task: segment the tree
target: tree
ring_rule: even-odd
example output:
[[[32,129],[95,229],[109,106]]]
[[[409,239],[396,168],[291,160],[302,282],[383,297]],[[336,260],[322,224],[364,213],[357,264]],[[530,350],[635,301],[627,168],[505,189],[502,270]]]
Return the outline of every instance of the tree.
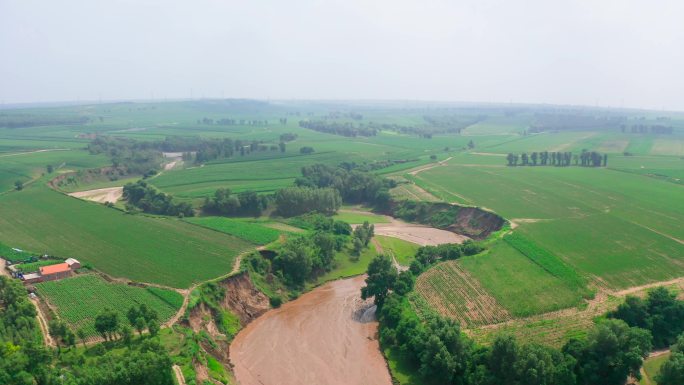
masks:
[[[623,385],[629,375],[640,380],[640,369],[644,359],[652,349],[651,336],[647,330],[636,328],[630,328],[624,321],[611,319],[599,324],[590,334],[581,347],[572,349],[573,353],[578,355],[574,357],[577,361],[576,372],[580,384],[588,385]],[[577,344],[571,341],[567,344]]]
[[[300,148],[300,153],[303,154],[311,154],[315,152],[314,148],[309,146],[305,146]]]
[[[101,313],[96,316],[95,321],[95,329],[104,339],[108,341],[113,338],[114,333],[118,330],[119,326],[119,320],[117,312],[109,308],[105,308]]]
[[[153,321],[148,321],[148,330],[151,336],[157,336],[160,330],[160,326],[158,322],[159,321],[151,320]]]
[[[85,331],[81,328],[79,329],[78,329],[76,333],[78,337],[83,345],[84,349],[86,346],[86,341],[87,335]]]
[[[469,149],[471,149],[475,148],[475,145],[473,141],[471,139],[468,143],[468,145],[467,145]]]
[[[507,335],[503,335],[495,339],[490,350],[488,360],[488,367],[491,373],[492,377],[494,383],[502,385],[515,384],[515,379],[512,375],[520,353],[518,344],[514,337]]]
[[[24,187],[24,185],[22,181],[18,180],[14,183],[16,191],[21,191]]]
[[[684,333],[678,337],[677,341],[671,348],[671,356],[662,366],[659,373],[655,379],[659,385],[679,385],[684,384]]]
[[[361,289],[361,295],[364,300],[373,296],[376,304],[381,307],[390,290],[392,289],[397,279],[397,272],[393,265],[391,258],[385,255],[377,255],[371,262],[368,267],[366,282],[366,286]]]
[[[49,174],[53,173],[54,169],[52,165],[47,165],[46,168],[48,174]]]
[[[282,142],[282,140],[279,144],[279,149],[281,153],[285,153],[286,151],[286,146],[285,142]]]
[[[131,327],[127,325],[123,325],[120,329],[120,333],[123,341],[126,346],[130,346],[132,339],[132,331]]]
[[[133,324],[135,328],[138,332],[140,337],[142,338],[142,333],[145,329],[147,325],[145,320],[144,317],[140,316],[139,317],[135,319]]]

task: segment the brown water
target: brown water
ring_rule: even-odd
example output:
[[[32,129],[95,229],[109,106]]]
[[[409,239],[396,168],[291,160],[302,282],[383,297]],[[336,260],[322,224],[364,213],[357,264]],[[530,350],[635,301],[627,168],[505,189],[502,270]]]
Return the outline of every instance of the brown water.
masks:
[[[366,322],[362,321],[364,310],[368,308],[368,303],[360,300],[360,288],[364,286],[364,277],[355,277],[326,284],[277,309],[269,311],[251,323],[237,335],[230,348],[230,359],[234,367],[234,373],[240,385],[391,385],[391,379],[376,338],[377,326],[376,321]]]

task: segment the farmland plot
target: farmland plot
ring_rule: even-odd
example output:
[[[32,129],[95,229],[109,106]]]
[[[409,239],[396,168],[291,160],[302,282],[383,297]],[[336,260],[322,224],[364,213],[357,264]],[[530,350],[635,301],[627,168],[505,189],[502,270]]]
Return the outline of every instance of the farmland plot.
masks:
[[[125,314],[130,307],[145,304],[158,313],[160,322],[164,322],[171,318],[180,307],[177,305],[182,304],[182,296],[178,293],[170,290],[156,289],[152,290],[145,288],[107,282],[99,276],[93,274],[89,274],[57,281],[53,281],[36,284],[37,291],[41,297],[45,298],[50,305],[56,309],[58,315],[74,332],[82,328],[88,337],[94,337],[98,335],[94,327],[95,317],[106,308],[113,309],[119,313],[119,320],[124,324],[129,324]]]
[[[455,261],[450,261],[439,264],[418,277],[416,284],[416,290],[427,302],[430,306],[441,314],[457,320],[465,327],[496,323],[510,319],[510,315],[480,284],[476,279],[460,267],[459,263]]]

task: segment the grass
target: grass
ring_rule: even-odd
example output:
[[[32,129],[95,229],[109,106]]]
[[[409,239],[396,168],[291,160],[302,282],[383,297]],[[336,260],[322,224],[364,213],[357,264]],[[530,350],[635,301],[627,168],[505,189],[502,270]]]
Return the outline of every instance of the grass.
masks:
[[[660,369],[665,362],[669,359],[670,355],[669,353],[646,359],[643,364],[643,370],[645,374],[644,378],[639,382],[642,385],[657,385],[655,378],[660,371]]]
[[[232,235],[258,245],[264,245],[275,241],[280,237],[280,232],[275,229],[263,226],[259,224],[241,220],[223,217],[196,217],[184,219],[188,222],[228,234]]]
[[[92,274],[88,274],[62,280],[39,283],[35,285],[40,296],[45,298],[56,310],[59,317],[68,324],[72,331],[83,329],[88,337],[93,337],[98,335],[94,327],[95,316],[107,307],[118,312],[120,322],[130,325],[126,317],[126,313],[130,307],[145,304],[158,313],[161,322],[170,319],[180,307],[173,307],[167,300],[163,300],[160,296],[145,288],[107,282],[99,276]],[[171,302],[178,303],[178,297],[182,301],[182,296],[178,293],[167,290],[165,297],[176,297]]]
[[[66,258],[73,257],[113,276],[124,277],[137,281],[155,283],[181,288],[190,286],[194,282],[210,279],[229,272],[232,268],[234,257],[252,246],[244,240],[175,219],[126,214],[114,209],[66,196],[40,184],[0,197],[0,241],[11,242],[16,247]]]
[[[317,281],[319,283],[327,282],[327,281],[359,275],[365,273],[371,261],[377,254],[375,249],[371,244],[369,247],[363,249],[358,259],[352,258],[350,254],[350,249],[335,253],[335,267],[329,272],[319,277]]]
[[[389,220],[385,216],[373,214],[374,213],[368,212],[369,213],[354,211],[348,211],[340,210],[337,214],[333,216],[333,219],[343,221],[352,224],[362,224],[367,221],[372,224],[379,223],[389,223]]]
[[[373,239],[379,243],[383,250],[383,251],[392,253],[396,259],[398,263],[404,266],[409,266],[413,260],[417,251],[421,246],[401,239],[380,235],[376,235]]]
[[[34,258],[37,258],[38,254],[23,250],[16,247],[11,247],[4,244],[0,241],[0,256],[4,259],[10,261],[14,263],[21,262]]]

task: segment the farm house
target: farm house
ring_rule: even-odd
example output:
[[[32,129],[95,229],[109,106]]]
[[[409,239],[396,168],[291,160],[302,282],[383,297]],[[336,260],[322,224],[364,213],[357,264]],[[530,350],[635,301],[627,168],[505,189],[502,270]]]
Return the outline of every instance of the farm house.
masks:
[[[50,281],[57,280],[69,277],[72,271],[68,263],[67,262],[58,264],[40,267],[39,273],[43,281]]]

